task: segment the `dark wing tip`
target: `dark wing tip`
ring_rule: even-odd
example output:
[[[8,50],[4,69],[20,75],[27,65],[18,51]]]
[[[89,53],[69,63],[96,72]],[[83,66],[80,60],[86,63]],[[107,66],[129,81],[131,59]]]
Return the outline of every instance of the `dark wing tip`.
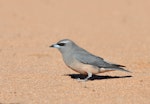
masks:
[[[125,67],[127,66],[115,64],[111,64],[117,67]]]

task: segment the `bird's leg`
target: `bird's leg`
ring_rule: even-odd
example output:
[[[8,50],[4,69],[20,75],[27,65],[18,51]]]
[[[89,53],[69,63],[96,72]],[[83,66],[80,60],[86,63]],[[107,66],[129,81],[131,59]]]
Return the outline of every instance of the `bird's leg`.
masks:
[[[92,77],[92,73],[88,72],[87,71],[88,75],[85,79],[81,79],[79,78],[76,80],[81,81],[86,81],[90,78]]]
[[[83,80],[87,81],[88,79],[92,77],[92,73],[88,72],[88,76],[84,79]]]

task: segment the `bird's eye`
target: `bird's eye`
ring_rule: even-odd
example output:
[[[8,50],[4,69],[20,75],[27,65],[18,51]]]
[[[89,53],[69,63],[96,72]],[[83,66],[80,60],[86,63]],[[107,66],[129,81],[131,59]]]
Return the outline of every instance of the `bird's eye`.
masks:
[[[64,46],[66,44],[64,43],[58,43],[59,46]]]

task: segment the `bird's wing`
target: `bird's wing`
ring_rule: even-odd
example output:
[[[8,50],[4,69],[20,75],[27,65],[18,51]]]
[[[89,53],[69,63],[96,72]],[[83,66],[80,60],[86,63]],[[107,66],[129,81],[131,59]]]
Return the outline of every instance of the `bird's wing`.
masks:
[[[83,52],[79,54],[77,54],[76,53],[75,58],[82,63],[87,64],[88,64],[101,68],[110,69],[114,70],[118,70],[122,71],[131,72],[121,67],[125,67],[125,66],[117,64],[110,63],[105,61],[103,58],[90,54],[90,53]]]
[[[79,61],[85,64],[88,64],[99,67],[100,68],[112,67],[111,66],[111,64],[110,64],[105,61],[104,60],[103,58],[93,55],[87,52],[81,51],[83,52],[76,53],[74,57]]]

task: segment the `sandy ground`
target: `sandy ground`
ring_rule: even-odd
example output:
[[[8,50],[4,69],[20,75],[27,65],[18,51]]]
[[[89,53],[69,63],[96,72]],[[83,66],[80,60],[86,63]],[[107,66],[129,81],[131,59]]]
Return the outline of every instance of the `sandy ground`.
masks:
[[[150,26],[150,1],[146,0],[67,0],[0,0],[0,104],[101,104],[150,104]],[[100,74],[89,81],[85,83],[74,80],[80,75],[66,67],[61,57],[61,54],[55,49],[49,48],[50,45],[64,38],[68,38],[73,40],[82,47],[83,47],[92,53],[102,57],[112,62],[120,64],[126,65],[128,70],[132,71],[134,73],[129,73],[117,71]]]

